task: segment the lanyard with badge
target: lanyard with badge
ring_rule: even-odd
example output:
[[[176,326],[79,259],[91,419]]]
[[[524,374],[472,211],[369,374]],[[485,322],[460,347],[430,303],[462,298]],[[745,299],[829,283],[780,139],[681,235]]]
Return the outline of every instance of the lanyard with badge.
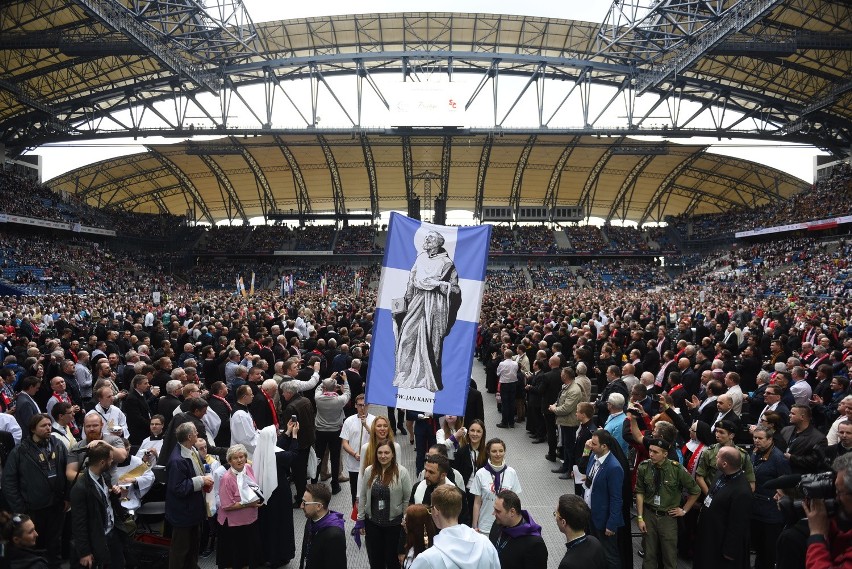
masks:
[[[705,499],[704,502],[704,506],[708,507],[711,505],[714,495],[728,484],[728,482],[732,481],[736,479],[743,474],[743,471],[740,471],[730,476],[723,476],[718,479],[715,484],[713,488]]]

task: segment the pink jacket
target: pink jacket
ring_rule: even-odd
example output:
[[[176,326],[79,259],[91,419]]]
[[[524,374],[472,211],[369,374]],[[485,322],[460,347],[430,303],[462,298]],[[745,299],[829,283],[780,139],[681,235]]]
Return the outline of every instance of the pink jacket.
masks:
[[[242,526],[254,523],[258,518],[258,509],[254,507],[238,509],[226,512],[224,508],[232,506],[240,501],[240,496],[236,477],[229,468],[220,480],[219,493],[220,504],[217,514],[217,520],[220,525],[224,525],[226,519],[229,526]],[[245,465],[245,471],[251,481],[256,483],[256,478],[250,465]]]

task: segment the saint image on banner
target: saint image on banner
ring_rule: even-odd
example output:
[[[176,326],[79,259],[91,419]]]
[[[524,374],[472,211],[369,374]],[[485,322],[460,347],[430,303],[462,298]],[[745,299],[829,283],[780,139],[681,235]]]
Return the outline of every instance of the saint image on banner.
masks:
[[[425,237],[422,252],[418,254],[411,269],[404,297],[393,301],[393,324],[396,343],[393,387],[408,389],[423,388],[435,392],[442,390],[441,364],[444,338],[449,334],[458,314],[461,303],[461,291],[455,264],[443,247],[445,240],[439,232],[431,231]]]

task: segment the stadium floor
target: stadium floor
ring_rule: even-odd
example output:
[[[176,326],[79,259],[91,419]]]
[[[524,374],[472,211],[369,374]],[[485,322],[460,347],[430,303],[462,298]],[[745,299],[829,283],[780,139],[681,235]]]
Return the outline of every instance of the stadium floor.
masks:
[[[484,395],[487,436],[498,436],[507,442],[506,460],[519,474],[523,490],[520,495],[522,507],[530,512],[534,520],[542,526],[542,535],[548,547],[548,569],[556,569],[565,551],[563,535],[557,530],[552,513],[556,507],[558,496],[569,491],[570,481],[559,480],[550,470],[556,466],[545,459],[546,445],[532,445],[522,424],[512,429],[498,429],[495,425],[500,420],[493,397],[485,392],[485,376],[483,366],[475,360],[472,375]],[[348,483],[344,483],[342,492],[332,497],[331,509],[345,513],[346,518],[348,567],[352,569],[369,569],[366,552],[363,547],[359,550],[348,534],[355,524],[348,517],[351,510],[349,500]],[[397,438],[402,450],[401,463],[412,472],[414,471],[414,449],[405,436]],[[304,516],[300,510],[293,510],[297,553],[300,549],[304,526]],[[203,569],[214,569],[216,565],[214,555],[207,559],[201,559],[199,565]],[[639,545],[639,538],[634,538],[634,568],[642,568],[642,559],[635,552]],[[387,415],[386,408],[373,406],[370,410],[374,415]],[[691,562],[679,560],[678,569],[687,569],[691,567]],[[298,552],[297,557],[287,567],[298,567]],[[637,531],[634,520],[633,529],[635,535]]]

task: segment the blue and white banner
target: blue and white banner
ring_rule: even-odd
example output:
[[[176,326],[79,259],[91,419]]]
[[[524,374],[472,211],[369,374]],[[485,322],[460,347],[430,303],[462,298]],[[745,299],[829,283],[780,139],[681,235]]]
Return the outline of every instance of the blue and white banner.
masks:
[[[397,213],[391,214],[379,288],[367,382],[366,401],[370,403],[429,413],[464,415],[487,264],[491,226],[449,227],[420,222]]]

